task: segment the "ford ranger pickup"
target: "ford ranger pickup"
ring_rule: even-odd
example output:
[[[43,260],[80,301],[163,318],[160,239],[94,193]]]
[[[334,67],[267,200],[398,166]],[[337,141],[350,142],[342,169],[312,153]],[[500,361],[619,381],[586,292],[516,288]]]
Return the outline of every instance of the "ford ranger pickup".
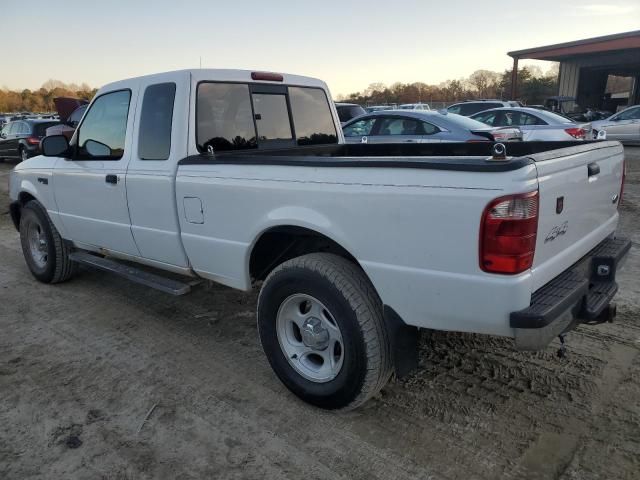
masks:
[[[176,295],[188,293],[197,281],[213,281],[244,291],[260,286],[257,314],[259,336],[268,360],[280,380],[301,399],[327,409],[354,409],[381,389],[393,373],[401,376],[417,365],[417,331],[422,328],[511,337],[518,349],[539,350],[581,323],[609,322],[615,314],[616,275],[632,243],[616,234],[624,176],[624,150],[618,142],[518,142],[505,145],[493,142],[407,144],[344,144],[340,121],[326,84],[313,78],[267,72],[198,69],[165,73],[115,82],[101,88],[88,107],[70,141],[61,134],[42,139],[42,154],[17,165],[10,177],[11,215],[20,236],[26,264],[36,279],[51,284],[70,280],[80,264],[101,269]]]

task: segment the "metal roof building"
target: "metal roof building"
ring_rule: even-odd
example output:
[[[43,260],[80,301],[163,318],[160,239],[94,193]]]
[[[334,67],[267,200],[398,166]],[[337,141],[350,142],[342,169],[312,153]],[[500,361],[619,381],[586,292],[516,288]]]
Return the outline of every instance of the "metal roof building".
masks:
[[[587,107],[606,108],[605,90],[609,76],[631,77],[631,87],[627,102],[631,105],[640,103],[640,30],[622,33],[516,51],[507,52],[513,59],[512,85],[511,98],[517,98],[517,76],[518,60],[523,59],[545,60],[560,62],[558,95],[576,98],[576,103],[583,108]]]

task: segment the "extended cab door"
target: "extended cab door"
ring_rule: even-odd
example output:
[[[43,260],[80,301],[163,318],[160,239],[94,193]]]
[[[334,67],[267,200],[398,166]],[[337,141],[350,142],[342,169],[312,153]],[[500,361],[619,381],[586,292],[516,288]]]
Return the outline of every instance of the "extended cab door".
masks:
[[[73,157],[56,162],[53,179],[54,193],[61,220],[64,226],[66,238],[75,242],[135,256],[140,255],[132,237],[125,185],[125,175],[131,156],[133,121],[138,89],[124,88],[103,93],[93,101],[71,141],[74,152]]]
[[[183,268],[188,267],[189,263],[182,244],[178,218],[185,206],[176,204],[175,183],[178,161],[187,156],[190,75],[184,72],[150,77],[141,80],[136,124],[134,131],[134,147],[127,173],[127,195],[133,235],[142,257],[149,260]]]

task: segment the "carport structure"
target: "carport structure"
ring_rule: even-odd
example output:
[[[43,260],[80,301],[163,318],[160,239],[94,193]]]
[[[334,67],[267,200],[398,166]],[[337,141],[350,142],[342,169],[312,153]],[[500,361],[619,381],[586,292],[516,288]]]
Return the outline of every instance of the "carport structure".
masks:
[[[628,32],[517,51],[507,52],[513,59],[511,99],[517,98],[517,78],[518,60],[523,59],[530,59],[560,62],[558,85],[558,96],[573,97],[581,108],[589,107],[603,109],[610,109],[617,106],[640,104],[640,30]],[[606,93],[607,83],[610,76],[630,77],[630,89],[628,99],[613,100]]]

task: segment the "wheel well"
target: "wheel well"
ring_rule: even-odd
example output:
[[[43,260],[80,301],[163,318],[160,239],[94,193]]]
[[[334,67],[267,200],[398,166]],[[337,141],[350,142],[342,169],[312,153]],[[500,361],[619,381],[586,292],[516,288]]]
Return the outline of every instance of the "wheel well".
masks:
[[[22,207],[32,200],[36,200],[34,196],[26,192],[21,192],[18,197],[18,202],[13,202],[10,206],[10,215],[16,229],[19,230],[21,214]]]
[[[252,280],[264,280],[273,269],[280,264],[293,258],[310,253],[323,252],[336,254],[350,261],[359,266],[357,260],[344,248],[328,237],[315,231],[303,227],[291,226],[282,226],[270,229],[263,233],[254,246],[251,253],[249,269]]]

